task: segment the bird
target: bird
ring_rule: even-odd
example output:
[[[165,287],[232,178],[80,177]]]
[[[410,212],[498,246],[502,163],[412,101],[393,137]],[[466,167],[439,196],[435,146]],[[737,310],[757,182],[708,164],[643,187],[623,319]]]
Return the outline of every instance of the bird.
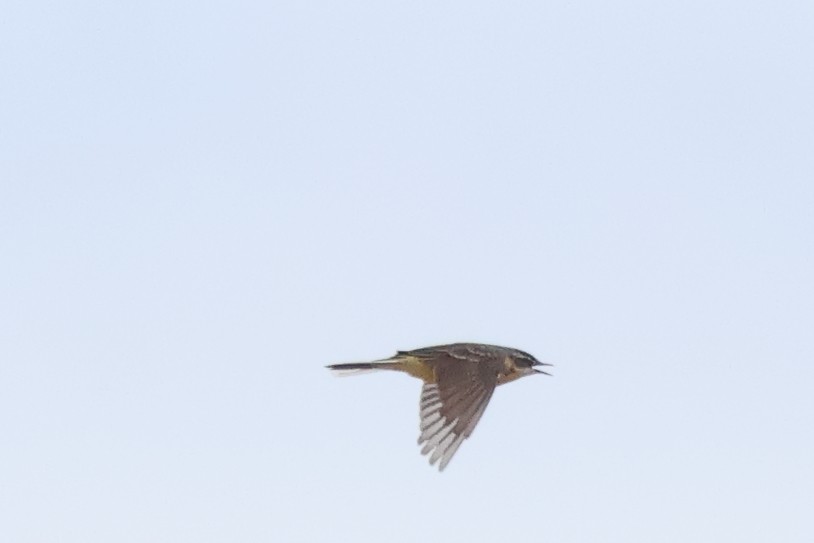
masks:
[[[347,375],[382,370],[400,371],[423,381],[419,404],[420,424],[420,434],[418,440],[422,455],[429,455],[429,462],[432,467],[437,461],[439,471],[443,471],[465,439],[469,438],[481,417],[497,386],[531,375],[539,374],[552,375],[539,367],[553,365],[538,360],[527,352],[512,348],[478,343],[454,343],[398,352],[392,357],[375,361],[332,364],[325,367],[340,375]]]

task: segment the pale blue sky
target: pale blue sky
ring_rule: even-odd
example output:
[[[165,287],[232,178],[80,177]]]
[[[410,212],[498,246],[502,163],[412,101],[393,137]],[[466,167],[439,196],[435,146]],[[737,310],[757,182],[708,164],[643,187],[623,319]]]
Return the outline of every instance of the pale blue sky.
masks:
[[[12,542],[454,541],[651,542],[809,542],[814,540],[814,364],[814,5],[810,2],[150,2],[139,3],[10,1],[0,17],[0,413],[0,540]],[[475,433],[442,475],[429,467],[417,448],[419,382],[391,373],[337,380],[324,364],[384,357],[402,350],[454,340],[508,344],[555,363],[554,377],[525,380],[499,388]]]

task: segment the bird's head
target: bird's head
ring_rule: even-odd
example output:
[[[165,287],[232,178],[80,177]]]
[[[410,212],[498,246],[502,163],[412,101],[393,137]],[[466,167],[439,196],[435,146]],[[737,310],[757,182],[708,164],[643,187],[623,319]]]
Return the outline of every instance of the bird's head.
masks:
[[[546,366],[552,366],[552,364],[540,361],[530,354],[523,351],[513,349],[506,358],[506,374],[498,380],[501,384],[529,375],[539,374],[552,375],[540,368]]]
[[[552,364],[540,361],[528,353],[519,350],[515,350],[512,355],[515,365],[519,371],[530,374],[533,373],[539,373],[547,375],[551,375],[551,374],[539,368],[542,366],[552,366]]]

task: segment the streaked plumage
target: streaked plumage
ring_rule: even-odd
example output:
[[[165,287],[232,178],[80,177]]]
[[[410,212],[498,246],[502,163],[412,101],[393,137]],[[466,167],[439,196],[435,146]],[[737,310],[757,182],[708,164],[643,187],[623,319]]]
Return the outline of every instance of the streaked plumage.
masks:
[[[481,417],[496,387],[524,376],[538,373],[549,374],[535,367],[550,365],[539,361],[529,354],[516,349],[484,344],[458,343],[399,352],[391,358],[371,362],[338,364],[326,366],[331,369],[343,373],[383,369],[405,372],[424,381],[420,401],[420,435],[417,443],[423,446],[421,453],[429,456],[430,465],[437,463],[440,471],[445,468],[463,441],[470,436]]]

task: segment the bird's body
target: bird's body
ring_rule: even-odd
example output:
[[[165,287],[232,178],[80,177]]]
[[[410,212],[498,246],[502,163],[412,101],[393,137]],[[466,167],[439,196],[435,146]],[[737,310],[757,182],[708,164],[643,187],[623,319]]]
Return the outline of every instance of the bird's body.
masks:
[[[374,370],[393,370],[403,372],[424,381],[420,403],[420,430],[419,445],[423,445],[422,454],[430,454],[430,464],[439,461],[439,470],[444,469],[464,439],[470,436],[483,413],[496,387],[528,375],[545,372],[534,366],[550,365],[538,361],[532,356],[520,350],[492,345],[469,343],[457,343],[398,352],[391,358],[372,362],[337,364],[327,367],[341,373]]]

